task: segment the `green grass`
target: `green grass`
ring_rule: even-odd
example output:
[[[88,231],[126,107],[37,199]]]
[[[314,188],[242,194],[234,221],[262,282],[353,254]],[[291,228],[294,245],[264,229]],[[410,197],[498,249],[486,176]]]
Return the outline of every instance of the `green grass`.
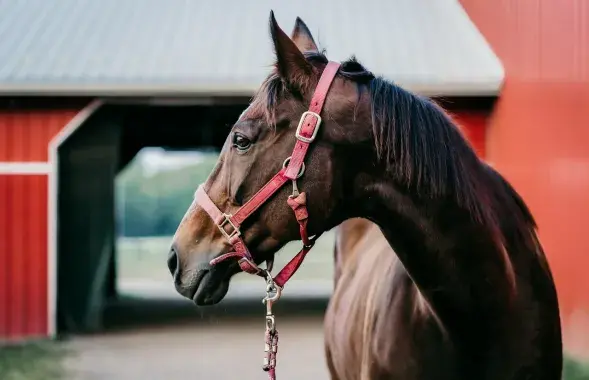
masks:
[[[57,342],[49,341],[44,341],[10,346],[0,346],[0,380],[61,380],[67,378],[63,365],[63,360],[67,354],[67,350]]]

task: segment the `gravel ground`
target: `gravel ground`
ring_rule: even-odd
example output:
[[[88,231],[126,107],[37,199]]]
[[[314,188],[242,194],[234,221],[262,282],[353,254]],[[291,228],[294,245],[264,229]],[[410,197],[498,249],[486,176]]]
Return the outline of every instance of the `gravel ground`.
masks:
[[[234,379],[247,380],[266,379],[267,375],[261,370],[263,351],[263,317],[246,317],[217,318],[206,321],[179,323],[155,327],[145,327],[89,336],[76,336],[67,344],[72,353],[64,362],[71,380],[171,380],[175,379],[216,380]],[[306,316],[286,317],[278,316],[278,327],[280,335],[277,375],[280,379],[329,379],[324,357],[322,316]]]

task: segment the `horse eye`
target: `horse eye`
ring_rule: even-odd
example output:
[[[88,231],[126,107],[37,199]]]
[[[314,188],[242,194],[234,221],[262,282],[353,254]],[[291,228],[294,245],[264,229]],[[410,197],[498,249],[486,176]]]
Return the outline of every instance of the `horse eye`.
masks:
[[[239,151],[244,152],[248,150],[251,146],[251,142],[250,139],[245,136],[241,134],[236,132],[233,136],[233,146]]]

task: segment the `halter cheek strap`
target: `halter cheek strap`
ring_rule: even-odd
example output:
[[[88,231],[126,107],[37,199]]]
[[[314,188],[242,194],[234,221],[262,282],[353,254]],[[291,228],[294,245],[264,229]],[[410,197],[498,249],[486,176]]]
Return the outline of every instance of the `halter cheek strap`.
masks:
[[[211,266],[230,258],[238,258],[239,267],[245,272],[266,277],[268,273],[257,266],[243,239],[240,228],[244,221],[290,180],[293,185],[293,192],[286,201],[292,209],[300,228],[300,232],[303,248],[273,279],[274,283],[282,288],[298,269],[302,263],[306,255],[314,245],[317,237],[309,238],[307,231],[307,226],[309,214],[306,205],[306,196],[304,192],[299,193],[296,181],[303,175],[305,170],[304,161],[310,145],[315,139],[322,121],[320,116],[330,87],[341,64],[330,61],[326,66],[317,85],[308,110],[302,114],[295,135],[297,140],[291,156],[284,161],[283,168],[250,199],[232,215],[224,213],[215,205],[204,189],[203,185],[199,186],[195,194],[196,202],[207,212],[234,250],[211,260]]]

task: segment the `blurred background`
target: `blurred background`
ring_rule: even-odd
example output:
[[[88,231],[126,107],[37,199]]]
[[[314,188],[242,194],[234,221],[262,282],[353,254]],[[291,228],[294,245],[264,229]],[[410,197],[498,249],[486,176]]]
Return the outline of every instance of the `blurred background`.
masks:
[[[165,262],[171,238],[197,187],[210,173],[229,129],[269,71],[274,58],[267,27],[270,9],[288,34],[300,15],[331,60],[344,60],[353,54],[370,70],[410,90],[436,99],[455,117],[479,154],[507,177],[533,210],[558,289],[566,354],[565,379],[589,379],[589,243],[586,237],[589,220],[589,4],[587,0],[338,0],[274,2],[267,0],[238,1],[158,0],[0,0],[0,380],[31,379],[164,379],[176,377],[202,379],[257,379],[265,376],[260,370],[263,346],[263,282],[249,275],[236,275],[227,298],[216,307],[198,308],[176,294]],[[333,234],[330,230],[319,242],[276,305],[281,334],[278,372],[286,378],[328,379],[323,350],[323,315],[333,288]],[[299,245],[291,244],[278,255],[278,268],[292,257]]]

